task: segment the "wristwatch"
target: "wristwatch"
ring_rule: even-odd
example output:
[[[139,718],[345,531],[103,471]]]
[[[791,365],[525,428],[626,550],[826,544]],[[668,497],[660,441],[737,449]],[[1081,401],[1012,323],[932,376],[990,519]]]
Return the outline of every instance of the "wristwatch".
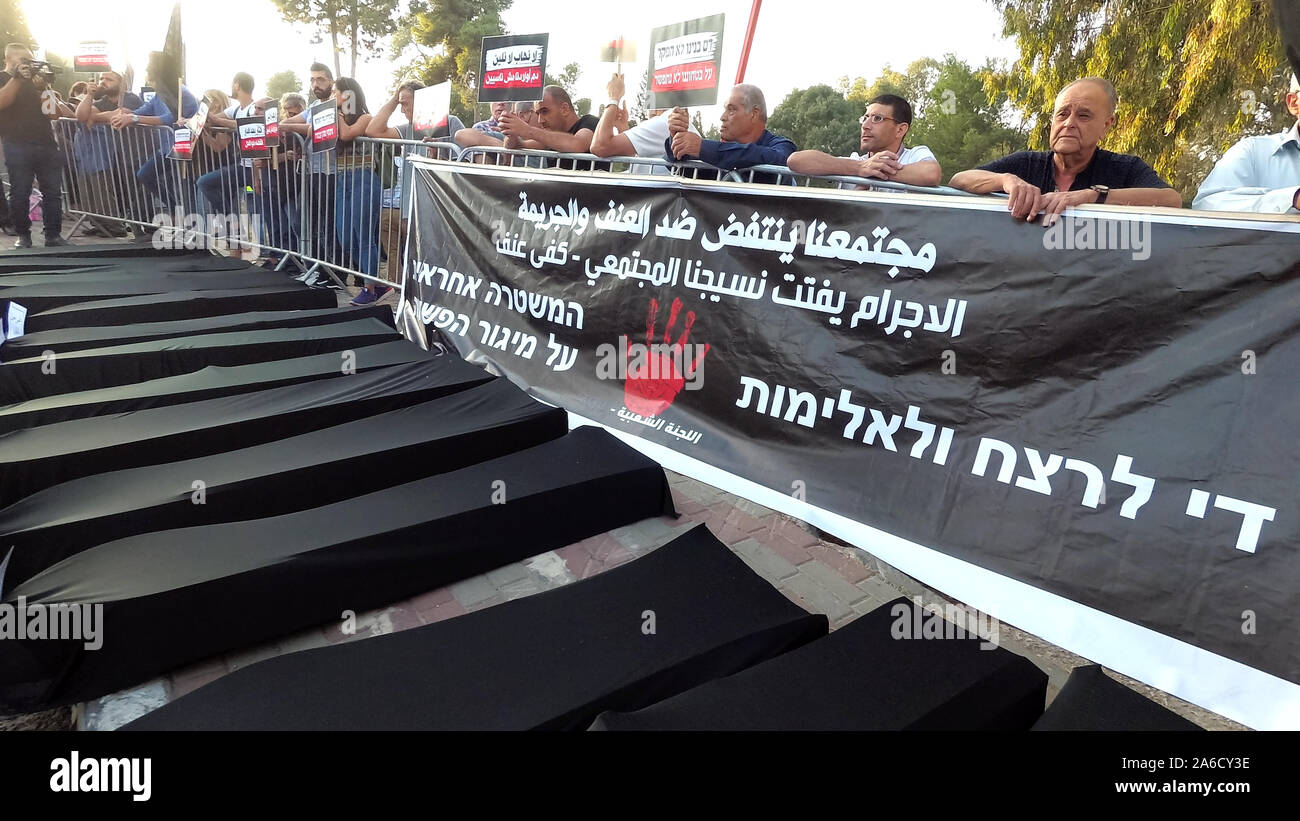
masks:
[[[1097,204],[1101,204],[1105,203],[1110,190],[1108,186],[1102,185],[1092,185],[1089,189],[1097,192],[1098,196],[1095,202]]]

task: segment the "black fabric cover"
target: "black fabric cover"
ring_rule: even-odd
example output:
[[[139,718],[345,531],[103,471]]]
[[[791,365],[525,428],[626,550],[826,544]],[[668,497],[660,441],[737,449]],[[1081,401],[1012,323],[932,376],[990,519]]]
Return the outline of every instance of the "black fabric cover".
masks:
[[[915,603],[901,597],[866,614],[828,636],[798,650],[636,712],[602,714],[591,728],[618,730],[1027,730],[1043,712],[1047,676],[1027,659],[1000,648],[981,649],[979,638],[897,639],[890,632],[897,616],[913,621]]]
[[[82,245],[54,247],[35,246],[27,249],[16,249],[6,252],[0,259],[10,264],[31,259],[39,261],[48,258],[64,258],[72,260],[91,258],[122,258],[127,259],[139,257],[181,259],[185,258],[198,259],[215,256],[212,252],[200,249],[186,249],[154,248],[151,242],[126,243],[118,242],[107,242]]]
[[[195,371],[210,365],[233,366],[333,352],[340,352],[402,338],[391,326],[371,317],[325,325],[202,334],[83,349],[62,354],[51,360],[38,356],[10,361],[0,366],[0,394],[9,402],[146,381]]]
[[[1099,665],[1083,665],[1073,670],[1064,686],[1032,730],[1111,731],[1200,731],[1201,727],[1108,677]]]
[[[255,267],[248,262],[239,258],[208,255],[199,256],[140,258],[62,257],[55,256],[30,258],[20,262],[9,259],[7,254],[0,257],[0,283],[7,276],[45,273],[56,274],[75,274],[96,271],[124,271],[136,273],[148,273],[182,271],[230,271],[247,270]]]
[[[10,598],[25,597],[28,603],[78,602],[103,604],[103,647],[86,652],[82,642],[0,641],[0,704],[31,706],[85,700],[140,682],[181,665],[337,619],[345,609],[359,612],[456,581],[672,509],[670,490],[659,466],[602,430],[584,427],[554,441],[453,472],[394,487],[343,502],[278,517],[137,535],[81,552],[12,590]],[[639,600],[622,635],[638,636]],[[505,482],[506,503],[493,503],[493,482]],[[492,682],[477,674],[473,686],[479,693]],[[474,644],[508,641],[503,637],[480,637]],[[701,623],[689,622],[693,637],[705,631]],[[748,622],[754,616],[748,612],[730,619]],[[711,577],[708,589],[723,581]]]
[[[191,290],[225,290],[283,285],[286,280],[285,275],[259,269],[245,271],[225,272],[183,272],[140,275],[125,277],[37,277],[40,281],[23,284],[32,277],[6,277],[0,284],[0,306],[6,306],[11,299],[30,311],[38,313],[56,307],[90,300]],[[302,285],[294,283],[301,290],[311,290]]]
[[[371,305],[366,307],[328,308],[305,310],[236,313],[208,317],[141,323],[119,326],[103,326],[61,329],[31,333],[0,343],[0,362],[9,362],[30,357],[39,357],[47,350],[60,354],[80,350],[120,345],[157,339],[173,338],[239,330],[244,331],[327,325],[371,317],[393,327],[393,311],[387,306]]]
[[[356,642],[281,656],[243,668],[132,722],[125,729],[466,730],[583,729],[605,708],[635,709],[797,647],[826,634],[826,617],[806,613],[765,582],[701,525],[640,559],[585,580],[431,625]],[[655,633],[642,633],[646,609],[655,612]]]
[[[31,495],[0,511],[0,543],[8,557],[0,594],[73,554],[103,543],[136,534],[222,522],[250,520],[321,506],[532,447],[563,436],[568,430],[566,411],[533,400],[507,380],[498,378],[453,394],[374,416],[248,448],[198,458],[98,474],[73,480]],[[194,503],[194,481],[203,480],[203,504]]]
[[[341,376],[341,359],[338,351],[322,354],[236,366],[209,366],[193,372],[120,386],[58,394],[0,407],[0,433],[76,419],[173,405]],[[436,356],[403,339],[355,348],[354,367],[358,373],[381,367],[423,361]]]
[[[281,284],[242,289],[201,290],[178,290],[160,294],[148,294],[106,299],[89,298],[37,312],[28,312],[25,324],[26,333],[32,333],[58,329],[166,321],[252,311],[300,310],[337,307],[337,299],[333,290],[306,288],[297,283],[287,281]]]
[[[268,442],[415,404],[494,379],[490,374],[455,357],[443,356],[415,363],[377,369],[363,373],[172,406],[69,421],[0,435],[0,505],[5,507],[26,496],[56,484],[97,473],[202,456]]]

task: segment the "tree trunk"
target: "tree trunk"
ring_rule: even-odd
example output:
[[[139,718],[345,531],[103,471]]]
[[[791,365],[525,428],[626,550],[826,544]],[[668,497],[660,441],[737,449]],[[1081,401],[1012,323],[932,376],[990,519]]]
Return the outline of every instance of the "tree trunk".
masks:
[[[356,73],[356,64],[357,60],[359,27],[357,12],[357,0],[352,0],[350,7],[350,23],[351,49],[350,53],[351,59],[350,72],[350,76],[355,77]]]
[[[333,57],[333,64],[336,79],[341,74],[339,59],[338,34],[337,20],[335,16],[331,15],[330,22],[331,50]]]

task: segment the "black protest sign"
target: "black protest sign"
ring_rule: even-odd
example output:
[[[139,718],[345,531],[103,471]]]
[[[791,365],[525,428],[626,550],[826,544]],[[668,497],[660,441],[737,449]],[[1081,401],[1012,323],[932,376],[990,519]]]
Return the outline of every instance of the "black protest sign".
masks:
[[[653,29],[651,37],[649,71],[649,96],[648,109],[656,109],[717,104],[725,15],[715,15]]]
[[[264,119],[258,116],[236,118],[239,153],[242,159],[256,159],[268,157],[270,154],[266,139],[266,128]]]
[[[337,105],[332,101],[328,101],[311,108],[307,113],[311,127],[311,148],[313,152],[324,152],[332,150],[338,145],[338,116]]]
[[[542,99],[549,34],[493,36],[483,38],[478,87],[478,102],[483,103],[510,101],[537,101]]]

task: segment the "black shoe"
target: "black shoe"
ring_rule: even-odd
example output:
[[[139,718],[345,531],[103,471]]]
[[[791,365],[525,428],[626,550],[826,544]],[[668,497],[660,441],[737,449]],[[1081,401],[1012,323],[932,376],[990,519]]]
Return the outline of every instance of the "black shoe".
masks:
[[[46,238],[44,243],[45,247],[49,247],[68,246],[72,244],[61,236],[52,237]]]
[[[32,248],[32,240],[30,236],[19,236],[12,248],[19,249]]]

